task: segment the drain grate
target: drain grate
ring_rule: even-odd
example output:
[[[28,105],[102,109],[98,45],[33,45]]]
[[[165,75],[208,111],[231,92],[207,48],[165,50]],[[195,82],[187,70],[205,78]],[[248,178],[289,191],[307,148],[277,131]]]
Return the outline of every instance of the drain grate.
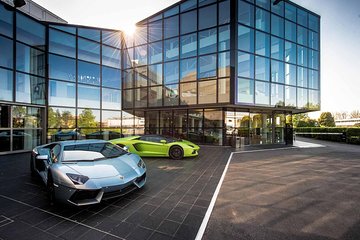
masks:
[[[13,220],[2,215],[0,217],[0,228],[5,226],[14,222]]]

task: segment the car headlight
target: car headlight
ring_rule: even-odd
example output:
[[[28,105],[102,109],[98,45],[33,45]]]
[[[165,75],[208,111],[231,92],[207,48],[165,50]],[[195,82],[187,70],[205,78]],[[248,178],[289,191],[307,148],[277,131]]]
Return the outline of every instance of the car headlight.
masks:
[[[74,184],[79,185],[84,184],[90,179],[86,176],[80,175],[68,173],[66,173],[66,174]]]
[[[145,164],[142,159],[140,159],[137,164],[138,167],[141,168],[145,168]]]

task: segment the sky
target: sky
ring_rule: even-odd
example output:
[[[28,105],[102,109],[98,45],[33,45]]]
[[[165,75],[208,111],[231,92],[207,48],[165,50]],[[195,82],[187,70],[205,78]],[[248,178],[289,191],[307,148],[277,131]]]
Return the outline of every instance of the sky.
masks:
[[[321,111],[328,111],[332,112],[360,110],[360,0],[294,0],[292,1],[320,15],[321,21]],[[131,28],[137,22],[179,1],[177,0],[68,0],[33,0],[37,3],[51,11],[72,24],[76,24],[114,29],[126,30]],[[315,112],[309,115],[314,118],[318,117],[320,113]]]

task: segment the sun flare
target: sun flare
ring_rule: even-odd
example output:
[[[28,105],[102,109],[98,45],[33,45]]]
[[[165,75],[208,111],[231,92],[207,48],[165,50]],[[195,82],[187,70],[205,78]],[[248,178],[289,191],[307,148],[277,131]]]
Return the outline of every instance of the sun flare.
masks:
[[[136,25],[132,24],[128,24],[130,25],[123,26],[122,29],[125,34],[131,36],[133,36],[136,30]]]

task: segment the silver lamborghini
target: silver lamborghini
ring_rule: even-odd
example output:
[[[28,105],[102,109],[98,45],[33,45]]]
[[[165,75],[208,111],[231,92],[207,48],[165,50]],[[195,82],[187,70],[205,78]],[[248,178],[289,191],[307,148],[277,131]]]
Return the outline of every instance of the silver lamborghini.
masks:
[[[142,159],[137,155],[130,153],[123,149],[106,141],[98,140],[80,140],[76,141],[67,141],[51,143],[34,148],[31,155],[30,168],[33,176],[39,175],[46,186],[47,192],[51,203],[57,202],[67,203],[78,206],[82,206],[99,203],[102,200],[122,196],[136,189],[143,187],[146,181],[146,166]]]

